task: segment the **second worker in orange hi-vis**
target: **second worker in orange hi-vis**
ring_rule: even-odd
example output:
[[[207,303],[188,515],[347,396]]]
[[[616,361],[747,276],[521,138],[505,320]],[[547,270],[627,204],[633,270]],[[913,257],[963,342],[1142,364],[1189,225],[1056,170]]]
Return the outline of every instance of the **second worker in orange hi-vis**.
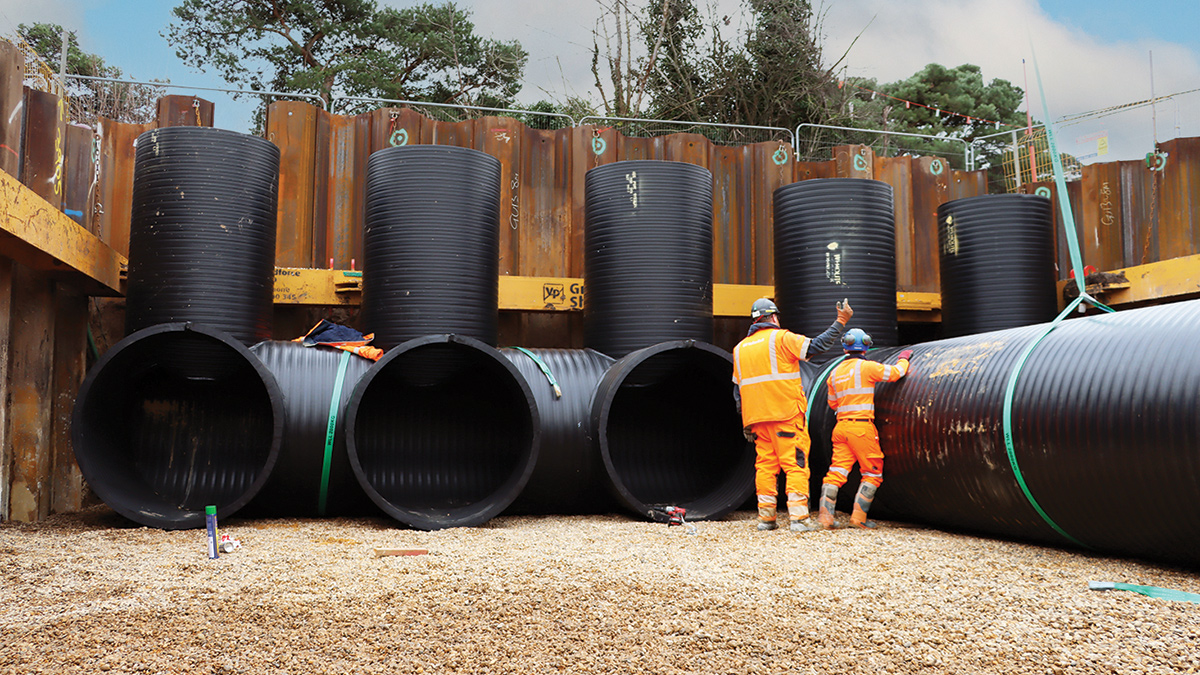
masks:
[[[823,479],[818,518],[823,529],[833,528],[837,494],[857,461],[862,476],[851,515],[851,525],[864,528],[875,527],[866,517],[883,477],[883,454],[874,422],[874,387],[877,382],[896,382],[908,372],[912,350],[906,349],[899,353],[897,365],[889,365],[865,359],[865,354],[871,345],[871,337],[857,327],[846,332],[842,339],[847,358],[832,371],[827,384],[829,406],[836,411],[837,420],[832,435],[833,449],[831,467]]]
[[[810,438],[806,421],[807,401],[801,382],[799,363],[837,345],[853,312],[847,300],[836,304],[837,319],[825,332],[813,339],[785,330],[780,326],[777,307],[770,299],[762,298],[752,304],[750,333],[733,349],[733,366],[734,396],[741,414],[746,438],[756,444],[756,486],[759,530],[776,529],[777,477],[781,468],[785,473],[788,511],[791,531],[802,532],[816,529],[808,520],[809,466]]]

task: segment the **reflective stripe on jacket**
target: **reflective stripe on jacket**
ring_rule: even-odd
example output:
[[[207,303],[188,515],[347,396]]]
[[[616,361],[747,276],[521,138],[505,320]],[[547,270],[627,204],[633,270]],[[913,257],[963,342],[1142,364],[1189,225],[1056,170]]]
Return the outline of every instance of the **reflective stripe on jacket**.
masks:
[[[874,385],[878,382],[892,382],[898,380],[908,372],[909,360],[901,360],[895,365],[888,365],[860,358],[849,358],[837,366],[830,377],[827,385],[829,406],[837,412],[837,419],[874,419]]]
[[[733,350],[733,382],[738,386],[744,427],[759,422],[789,420],[808,408],[800,377],[799,362],[806,359],[810,341],[807,337],[779,328],[759,330],[743,339]]]

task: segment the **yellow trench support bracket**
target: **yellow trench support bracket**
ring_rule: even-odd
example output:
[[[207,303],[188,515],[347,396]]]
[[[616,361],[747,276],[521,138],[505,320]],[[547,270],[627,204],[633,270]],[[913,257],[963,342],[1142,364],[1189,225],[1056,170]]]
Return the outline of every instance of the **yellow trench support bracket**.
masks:
[[[361,299],[362,271],[298,268],[276,268],[274,298],[277,304],[324,306],[357,306]],[[500,310],[519,311],[582,311],[584,302],[584,279],[571,277],[544,277],[503,275],[498,278],[498,306]],[[766,285],[714,283],[713,288],[713,315],[720,317],[747,317],[750,305],[759,297],[774,297],[774,286]],[[937,321],[940,308],[940,295],[936,293],[907,293],[897,293],[898,303],[902,318],[907,313],[912,314],[912,320]]]

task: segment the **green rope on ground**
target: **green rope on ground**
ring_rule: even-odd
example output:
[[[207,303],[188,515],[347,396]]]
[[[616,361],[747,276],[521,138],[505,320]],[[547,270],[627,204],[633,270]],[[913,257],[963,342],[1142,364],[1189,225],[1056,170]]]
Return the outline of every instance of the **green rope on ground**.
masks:
[[[1098,591],[1115,590],[1123,590],[1138,593],[1150,597],[1183,602],[1200,603],[1200,594],[1191,593],[1158,587],[1109,582],[1101,582],[1089,581],[1089,589]]]
[[[340,361],[330,404],[327,426],[318,504],[318,514],[322,516],[326,515],[326,509],[334,440],[336,434],[338,411],[347,367],[352,353],[343,349]]]

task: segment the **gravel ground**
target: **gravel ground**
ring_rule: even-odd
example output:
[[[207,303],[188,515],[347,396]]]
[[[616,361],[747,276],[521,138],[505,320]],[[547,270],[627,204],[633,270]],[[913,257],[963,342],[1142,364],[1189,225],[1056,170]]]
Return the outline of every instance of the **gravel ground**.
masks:
[[[887,523],[870,532],[850,528],[804,534],[755,531],[753,512],[738,512],[723,521],[697,523],[695,532],[620,516],[499,517],[482,527],[423,532],[401,529],[391,519],[269,520],[227,519],[221,530],[240,540],[243,548],[214,561],[206,558],[203,531],[163,531],[135,526],[102,505],[37,524],[0,523],[0,673],[641,673],[1188,673],[1200,671],[1200,605],[1156,599],[1125,591],[1089,592],[1087,581],[1116,581],[1200,593],[1200,572]],[[376,547],[426,548],[427,556],[374,557]]]

